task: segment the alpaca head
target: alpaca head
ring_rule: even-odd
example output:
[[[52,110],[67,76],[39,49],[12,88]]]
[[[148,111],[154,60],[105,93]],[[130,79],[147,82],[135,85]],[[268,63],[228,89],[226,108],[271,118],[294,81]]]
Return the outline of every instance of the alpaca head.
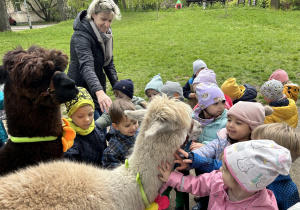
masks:
[[[56,106],[60,104],[73,99],[77,95],[78,91],[73,80],[69,79],[63,72],[67,66],[68,62],[68,56],[57,50],[49,50],[36,46],[31,46],[27,51],[22,49],[21,47],[7,52],[4,56],[3,61],[3,67],[0,68],[0,82],[1,84],[5,83],[5,87],[4,92],[9,92],[9,95],[14,96],[18,96],[22,98],[27,98],[32,101],[32,104],[47,106]]]
[[[142,120],[142,124],[140,132],[145,138],[165,133],[170,133],[179,131],[185,135],[189,134],[191,139],[198,137],[202,131],[201,124],[197,121],[191,118],[192,109],[187,104],[174,99],[169,99],[166,95],[162,96],[163,97],[158,96],[154,98],[148,106],[147,110],[125,111],[125,114],[129,117],[136,120]],[[185,140],[185,138],[180,138],[176,144],[177,146],[182,144]],[[193,124],[193,127],[190,126]]]

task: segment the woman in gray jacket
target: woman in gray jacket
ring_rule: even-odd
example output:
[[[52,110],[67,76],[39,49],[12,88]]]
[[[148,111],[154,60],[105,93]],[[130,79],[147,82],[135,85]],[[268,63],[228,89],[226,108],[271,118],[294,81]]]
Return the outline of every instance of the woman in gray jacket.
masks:
[[[70,63],[68,72],[68,76],[75,81],[76,85],[86,88],[94,100],[95,106],[95,119],[97,119],[103,112],[108,110],[112,102],[109,96],[106,95],[106,75],[113,87],[118,80],[117,73],[114,65],[112,49],[113,49],[112,31],[110,26],[113,19],[121,20],[121,15],[118,6],[111,0],[93,0],[87,11],[85,10],[79,12],[73,23],[74,32],[71,39],[70,48]]]

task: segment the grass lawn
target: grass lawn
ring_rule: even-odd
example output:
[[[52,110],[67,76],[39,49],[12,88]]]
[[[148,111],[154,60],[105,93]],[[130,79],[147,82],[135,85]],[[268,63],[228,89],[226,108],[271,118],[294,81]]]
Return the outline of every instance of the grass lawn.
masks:
[[[292,82],[300,84],[300,11],[286,12],[281,11],[246,8],[229,8],[227,14],[224,9],[204,10],[200,8],[187,8],[170,12],[144,12],[123,12],[121,21],[114,21],[112,25],[114,40],[114,58],[117,71],[120,79],[132,79],[135,85],[135,95],[145,98],[144,87],[154,75],[161,73],[164,82],[170,80],[179,82],[183,86],[192,75],[192,63],[197,59],[203,59],[208,66],[216,72],[219,86],[229,77],[236,77],[239,85],[247,83],[259,88],[269,77],[273,71],[280,68],[287,71]],[[4,55],[6,51],[11,50],[14,46],[21,45],[26,48],[33,44],[48,48],[62,49],[69,56],[69,42],[73,31],[72,26],[73,20],[69,20],[47,28],[13,32],[0,33],[0,57]],[[112,94],[110,89],[107,94]]]

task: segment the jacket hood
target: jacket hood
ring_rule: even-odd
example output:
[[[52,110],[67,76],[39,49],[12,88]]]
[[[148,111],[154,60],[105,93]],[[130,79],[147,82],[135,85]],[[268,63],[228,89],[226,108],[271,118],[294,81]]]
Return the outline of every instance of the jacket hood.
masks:
[[[288,99],[289,101],[289,105],[280,107],[273,107],[272,105],[272,108],[274,111],[272,115],[277,116],[279,118],[286,120],[291,118],[296,115],[297,115],[297,108],[295,104],[294,100],[290,99]]]
[[[97,38],[89,22],[86,17],[87,16],[87,12],[88,11],[84,10],[80,12],[79,12],[76,17],[73,23],[73,27],[74,31],[82,31],[86,32],[90,34],[97,40]]]

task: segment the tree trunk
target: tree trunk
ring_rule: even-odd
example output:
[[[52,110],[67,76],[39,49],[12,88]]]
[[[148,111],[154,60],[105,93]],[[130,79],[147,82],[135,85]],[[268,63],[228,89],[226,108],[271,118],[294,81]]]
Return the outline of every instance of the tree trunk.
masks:
[[[7,10],[6,6],[6,2],[5,0],[1,0],[0,3],[0,30],[1,32],[6,31],[11,31],[11,28],[9,24]]]
[[[280,8],[279,7],[280,0],[271,0],[271,7],[276,9]]]
[[[57,0],[58,7],[60,15],[61,22],[62,21],[63,21],[67,20],[64,10],[64,0]]]
[[[124,0],[122,0],[123,8],[126,12],[126,1]]]

